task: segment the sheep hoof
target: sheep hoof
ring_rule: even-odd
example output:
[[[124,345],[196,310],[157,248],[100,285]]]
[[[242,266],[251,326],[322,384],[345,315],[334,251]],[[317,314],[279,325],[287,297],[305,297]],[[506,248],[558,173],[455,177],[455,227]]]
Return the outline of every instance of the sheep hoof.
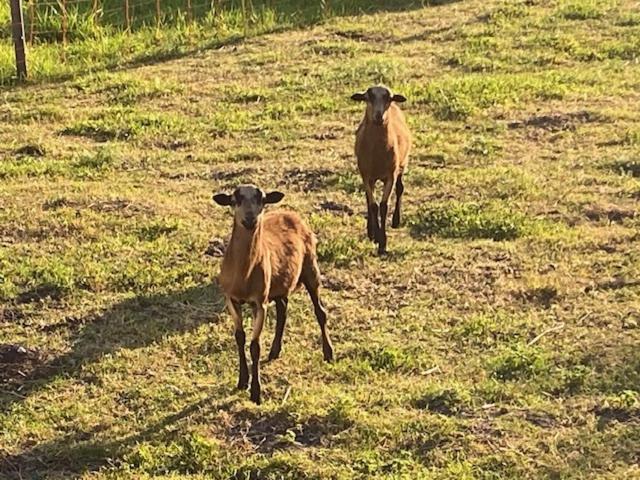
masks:
[[[273,351],[273,350],[269,353],[268,357],[268,361],[272,361],[278,359],[280,356],[280,351]]]
[[[241,391],[247,390],[248,386],[248,382],[244,382],[240,381],[237,385],[237,390],[243,390]]]
[[[400,227],[400,219],[395,217],[393,217],[391,225],[392,226],[390,227],[395,229]]]
[[[252,392],[250,396],[250,400],[256,404],[259,405],[261,404],[261,397],[259,392]]]
[[[330,342],[326,342],[328,343],[323,343],[323,352],[324,360],[327,362],[332,362],[333,360],[333,348]]]

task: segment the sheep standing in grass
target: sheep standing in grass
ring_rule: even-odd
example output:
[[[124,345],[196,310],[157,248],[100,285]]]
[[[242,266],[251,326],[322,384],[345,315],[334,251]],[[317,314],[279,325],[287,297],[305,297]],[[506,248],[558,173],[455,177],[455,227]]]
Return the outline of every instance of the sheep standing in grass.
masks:
[[[279,358],[289,296],[300,284],[304,285],[311,298],[317,320],[320,326],[324,359],[330,362],[333,358],[333,348],[326,328],[327,316],[319,297],[320,273],[317,262],[315,236],[306,223],[296,213],[279,211],[263,213],[265,205],[278,203],[285,195],[277,191],[266,193],[251,184],[238,187],[231,195],[220,193],[212,197],[218,205],[234,207],[235,215],[231,238],[223,259],[219,281],[226,298],[226,305],[235,323],[235,337],[239,354],[239,374],[238,389],[248,388],[249,375],[245,352],[245,336],[240,306],[244,303],[251,304],[253,311],[252,337],[250,347],[252,362],[252,371],[250,399],[259,404],[261,397],[259,372],[260,352],[260,337],[266,315],[268,302],[274,301],[276,306],[276,331],[268,360]]]
[[[366,102],[366,111],[356,133],[355,151],[366,194],[367,208],[367,230],[369,239],[378,243],[378,254],[385,254],[387,245],[386,222],[388,207],[388,200],[395,184],[396,192],[396,203],[391,224],[392,228],[399,228],[401,219],[401,205],[404,188],[402,177],[408,163],[408,158],[411,146],[411,134],[406,124],[404,114],[396,104],[407,101],[404,96],[392,93],[389,89],[383,86],[370,87],[366,92],[352,95],[352,100]],[[380,179],[384,184],[382,197],[379,208],[374,197],[374,186]]]

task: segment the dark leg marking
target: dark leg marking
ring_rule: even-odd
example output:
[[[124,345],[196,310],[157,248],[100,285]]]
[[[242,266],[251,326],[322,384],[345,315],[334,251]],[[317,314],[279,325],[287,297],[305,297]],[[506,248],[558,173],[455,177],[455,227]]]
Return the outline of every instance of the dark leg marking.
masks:
[[[387,238],[386,231],[386,221],[388,210],[388,206],[386,201],[382,201],[380,205],[380,228],[378,238],[378,253],[382,254],[386,253]]]
[[[375,229],[374,224],[375,214],[374,216],[372,205],[368,204],[367,205],[367,231],[368,237],[370,241],[374,241],[375,239]]]
[[[250,344],[250,350],[252,361],[252,373],[250,394],[250,398],[254,403],[259,404],[261,403],[261,389],[259,372],[260,354],[260,345],[259,340],[252,340]]]
[[[287,310],[288,300],[286,297],[280,297],[275,299],[276,313],[276,330],[274,338],[268,358],[270,360],[278,359],[281,351],[283,334],[285,326]]]
[[[378,243],[379,239],[380,228],[379,221],[379,209],[377,203],[370,204],[370,214],[372,222],[371,231],[373,236],[372,240]]]
[[[401,221],[401,212],[402,196],[404,192],[404,187],[402,177],[404,175],[400,173],[396,181],[396,202],[395,209],[393,215],[391,227],[394,228],[399,228]]]
[[[246,342],[245,333],[243,330],[235,330],[235,337],[238,350],[239,360],[239,378],[237,388],[242,390],[246,390],[248,386],[249,376],[248,368],[245,351],[245,340]]]

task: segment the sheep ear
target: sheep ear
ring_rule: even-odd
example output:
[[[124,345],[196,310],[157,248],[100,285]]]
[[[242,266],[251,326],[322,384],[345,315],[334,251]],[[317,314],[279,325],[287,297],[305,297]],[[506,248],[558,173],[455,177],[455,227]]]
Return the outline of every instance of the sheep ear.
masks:
[[[264,198],[264,204],[274,204],[279,202],[285,197],[284,193],[277,191],[273,191],[268,193],[267,193]]]
[[[406,97],[402,95],[398,94],[394,94],[391,100],[397,103],[403,103],[407,101]]]
[[[360,102],[368,100],[365,93],[356,93],[351,96],[352,101],[353,100],[356,101],[360,101]]]
[[[219,205],[224,206],[229,206],[233,205],[233,199],[231,195],[226,194],[222,193],[218,193],[218,194],[213,195],[213,201]]]

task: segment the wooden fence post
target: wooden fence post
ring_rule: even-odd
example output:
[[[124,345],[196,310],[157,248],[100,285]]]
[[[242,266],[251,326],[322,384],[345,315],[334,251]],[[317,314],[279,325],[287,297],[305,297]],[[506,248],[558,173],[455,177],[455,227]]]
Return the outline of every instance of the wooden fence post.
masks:
[[[156,18],[156,27],[158,31],[160,29],[161,19],[161,9],[160,0],[155,0]]]
[[[131,24],[130,9],[129,0],[124,0],[124,8],[126,26],[126,30],[128,33],[131,29]]]
[[[68,22],[67,13],[66,0],[61,0],[62,20],[61,26],[62,30],[62,39],[63,49],[67,48],[66,47],[67,41],[67,36]]]
[[[191,0],[187,0],[187,17],[188,23],[192,23],[193,21],[193,15],[192,2]]]
[[[246,0],[242,0],[241,2],[242,12],[244,24],[244,33],[245,37],[248,37],[248,18],[247,11]]]
[[[29,17],[30,15],[29,24],[29,44],[33,44],[34,38],[34,29],[36,18],[36,13],[35,4],[36,0],[30,0],[29,3]]]
[[[12,23],[12,33],[15,49],[16,65],[17,75],[19,80],[24,80],[27,76],[25,38],[21,0],[11,0],[10,3]]]

